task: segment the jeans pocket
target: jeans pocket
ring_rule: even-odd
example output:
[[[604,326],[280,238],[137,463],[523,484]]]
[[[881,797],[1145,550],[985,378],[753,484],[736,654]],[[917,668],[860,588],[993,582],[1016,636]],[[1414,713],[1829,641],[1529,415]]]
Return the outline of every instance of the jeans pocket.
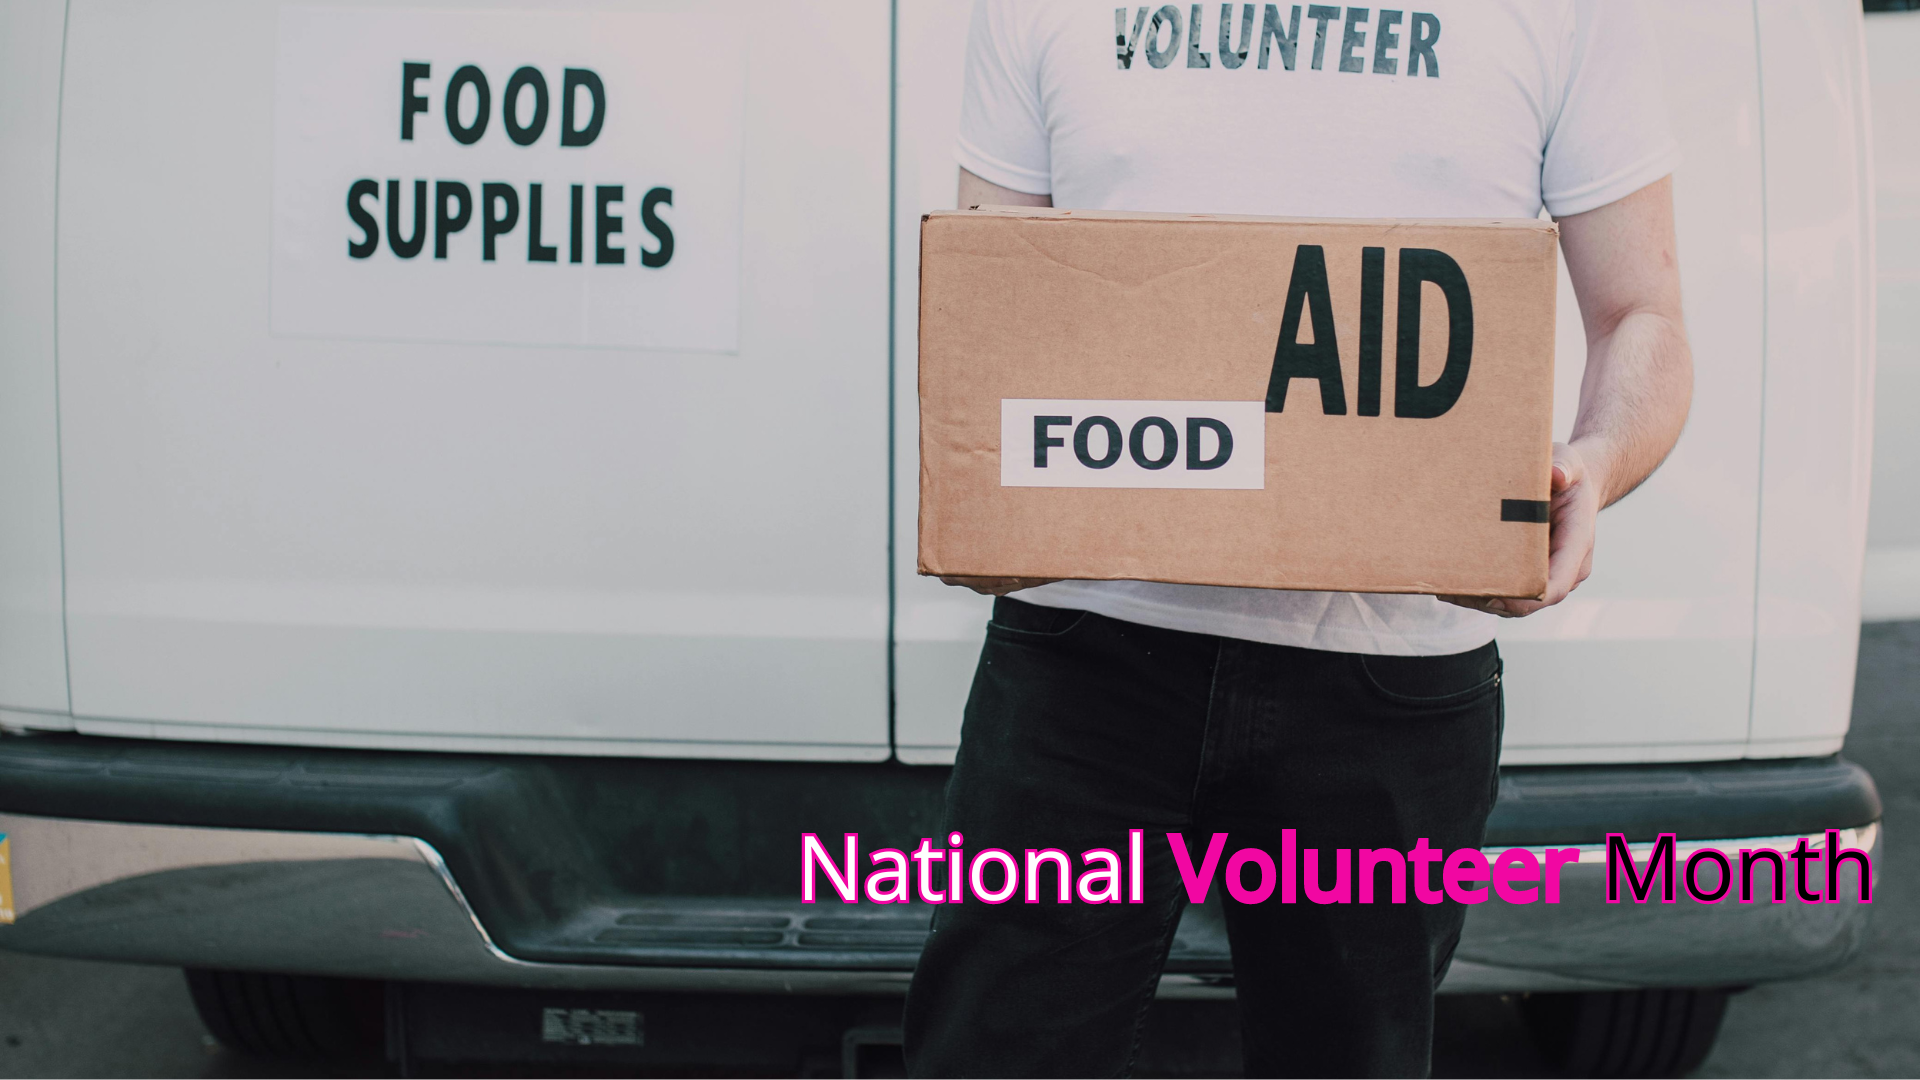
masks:
[[[989,629],[1023,637],[1062,637],[1082,623],[1089,613],[1083,610],[1046,607],[1003,596],[995,599]]]
[[[1362,682],[1376,695],[1396,704],[1425,707],[1439,707],[1464,703],[1499,690],[1503,666],[1495,644],[1489,643],[1478,649],[1446,656],[1393,656],[1360,654],[1355,659]]]

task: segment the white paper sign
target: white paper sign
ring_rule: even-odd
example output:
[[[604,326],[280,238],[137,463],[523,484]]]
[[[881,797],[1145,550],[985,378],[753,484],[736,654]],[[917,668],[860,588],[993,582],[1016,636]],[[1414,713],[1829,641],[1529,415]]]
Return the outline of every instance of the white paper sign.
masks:
[[[1264,489],[1266,404],[1262,401],[1190,401],[1002,399],[1001,486],[1151,488]]]
[[[281,335],[737,351],[739,315],[744,74],[739,50],[702,48],[703,42],[736,40],[727,7],[644,13],[390,10],[289,7],[280,17],[276,75],[272,257],[272,328]]]

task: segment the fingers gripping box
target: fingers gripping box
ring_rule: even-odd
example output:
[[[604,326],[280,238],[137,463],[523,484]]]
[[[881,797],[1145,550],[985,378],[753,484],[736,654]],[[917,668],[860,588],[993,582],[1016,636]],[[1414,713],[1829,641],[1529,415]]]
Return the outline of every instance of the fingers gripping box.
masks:
[[[922,221],[919,368],[921,459],[919,571],[938,575],[1143,580],[1268,588],[1541,597],[1546,585],[1558,230],[1550,222],[1310,220],[996,208],[928,214]]]

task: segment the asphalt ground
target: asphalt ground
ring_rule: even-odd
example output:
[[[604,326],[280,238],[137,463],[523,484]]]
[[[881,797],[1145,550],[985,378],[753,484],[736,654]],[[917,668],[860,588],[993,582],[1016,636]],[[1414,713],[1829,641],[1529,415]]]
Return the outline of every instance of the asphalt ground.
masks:
[[[1706,1077],[1920,1077],[1920,622],[1869,624],[1863,630],[1852,727],[1845,753],[1873,773],[1885,804],[1883,856],[1874,867],[1881,878],[1863,948],[1850,965],[1818,978],[1756,987],[1733,998],[1717,1047],[1696,1075]],[[218,1046],[199,1023],[179,970],[0,954],[0,1077],[189,1077],[386,1075],[385,1071],[317,1071],[245,1058]],[[1441,998],[1434,1071],[1440,1076],[1537,1076],[1546,1072],[1510,1002],[1490,997]]]

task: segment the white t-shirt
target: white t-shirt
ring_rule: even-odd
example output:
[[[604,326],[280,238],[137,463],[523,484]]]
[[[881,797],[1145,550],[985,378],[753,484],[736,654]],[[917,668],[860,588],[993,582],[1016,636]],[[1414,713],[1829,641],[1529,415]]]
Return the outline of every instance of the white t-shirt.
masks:
[[[1213,3],[1124,7],[1093,0],[975,0],[957,149],[959,164],[990,182],[1071,208],[1324,217],[1524,217],[1577,214],[1617,200],[1670,173],[1675,160],[1654,44],[1638,3],[1621,0],[1420,0],[1419,10],[1296,4],[1231,4]],[[1148,625],[1310,648],[1393,655],[1435,655],[1469,650],[1492,640],[1498,619],[1425,596],[1281,591],[1124,581],[1067,581],[1020,592],[1019,599],[1048,606],[1081,608]]]

